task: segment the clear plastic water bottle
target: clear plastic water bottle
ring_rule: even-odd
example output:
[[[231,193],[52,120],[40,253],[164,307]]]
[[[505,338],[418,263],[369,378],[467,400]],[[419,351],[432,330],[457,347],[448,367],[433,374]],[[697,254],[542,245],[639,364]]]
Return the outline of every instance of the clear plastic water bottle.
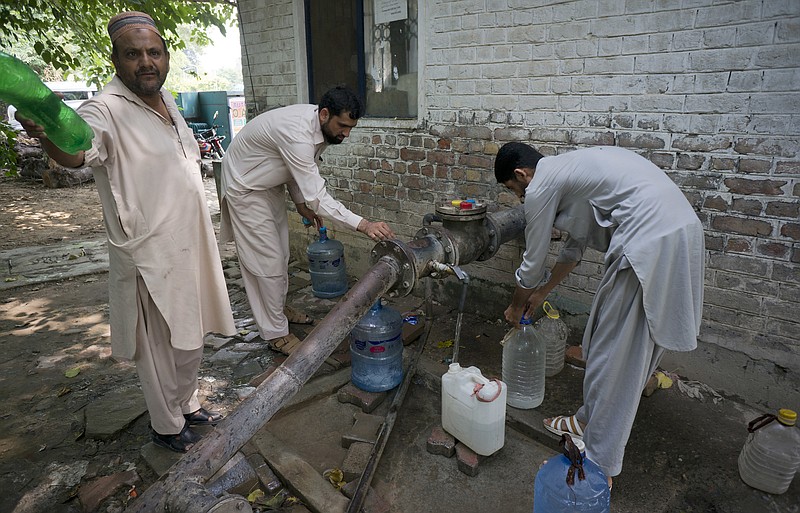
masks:
[[[777,416],[770,414],[763,415],[755,419],[748,424],[749,435],[740,453],[738,461],[739,472],[743,481],[752,487],[773,494],[781,494],[787,491],[800,465],[800,432],[796,426],[797,413],[788,409],[780,409]]]
[[[502,381],[508,386],[507,399],[507,405],[521,409],[529,409],[538,407],[543,402],[545,387],[545,367],[546,349],[544,341],[537,333],[531,323],[531,319],[523,316],[520,322],[521,328],[504,342],[502,360]]]
[[[81,150],[89,150],[94,135],[90,126],[70,107],[48,88],[30,68],[18,59],[0,51],[0,98],[15,107],[21,116],[32,120],[43,127],[48,139],[67,154],[76,154]]]
[[[549,302],[545,301],[542,306],[546,315],[534,323],[534,327],[537,333],[545,340],[546,348],[546,357],[545,376],[550,377],[558,374],[564,367],[564,362],[568,329],[557,310],[551,306]]]
[[[583,441],[571,438],[564,434],[560,443],[563,453],[548,460],[536,474],[534,486],[534,513],[610,513],[610,492],[606,475],[597,464],[585,457],[585,447]]]
[[[388,307],[384,307],[379,299],[359,321],[350,333],[351,381],[357,388],[369,392],[380,392],[389,390],[399,385],[403,378],[402,355],[403,351],[402,332],[402,315],[397,311]]]
[[[331,298],[340,296],[346,293],[348,286],[343,245],[338,241],[328,238],[325,226],[319,228],[319,239],[308,245],[307,254],[312,285],[312,294],[317,297],[324,298]]]

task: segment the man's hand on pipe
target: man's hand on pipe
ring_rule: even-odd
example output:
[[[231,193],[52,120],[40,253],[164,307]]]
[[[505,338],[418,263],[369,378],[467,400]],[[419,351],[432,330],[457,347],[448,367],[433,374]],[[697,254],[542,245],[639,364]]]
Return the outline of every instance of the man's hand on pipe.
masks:
[[[362,219],[358,226],[357,230],[365,234],[374,240],[378,241],[391,239],[395,239],[395,234],[389,226],[389,225],[384,222],[371,222],[365,219]]]

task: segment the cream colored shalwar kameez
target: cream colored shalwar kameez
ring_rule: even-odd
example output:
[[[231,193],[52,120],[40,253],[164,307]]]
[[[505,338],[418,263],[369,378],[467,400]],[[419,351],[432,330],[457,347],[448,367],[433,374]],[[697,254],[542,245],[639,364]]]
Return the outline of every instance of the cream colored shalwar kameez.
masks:
[[[161,95],[172,120],[165,119],[128,89],[117,76],[100,93],[85,103],[78,110],[95,132],[92,148],[85,152],[85,164],[92,167],[103,209],[109,252],[109,295],[112,353],[117,357],[135,360],[153,426],[161,434],[177,434],[184,424],[183,414],[198,409],[196,376],[202,354],[203,336],[208,332],[231,334],[235,332],[231,310],[199,169],[199,150],[191,131],[181,116],[170,93],[162,88]]]
[[[584,437],[587,453],[610,477],[621,472],[623,455],[645,383],[665,350],[689,351],[695,348],[702,314],[704,267],[704,235],[702,225],[681,191],[662,170],[634,152],[614,147],[595,147],[540,159],[525,195],[526,249],[521,266],[516,273],[517,283],[524,288],[535,288],[550,280],[545,265],[552,226],[569,233],[558,262],[579,262],[585,246],[605,252],[605,272],[594,299],[582,342],[587,365],[584,381],[584,404],[576,415],[586,426]]]
[[[267,111],[248,122],[231,143],[222,162],[221,189],[221,240],[226,241],[235,240],[248,300],[261,337],[268,340],[287,335],[289,331],[284,309],[288,282],[289,236],[285,192],[287,188],[294,204],[304,203],[316,213],[354,230],[362,219],[329,195],[319,170],[320,156],[327,146],[320,126],[317,105],[299,104]]]

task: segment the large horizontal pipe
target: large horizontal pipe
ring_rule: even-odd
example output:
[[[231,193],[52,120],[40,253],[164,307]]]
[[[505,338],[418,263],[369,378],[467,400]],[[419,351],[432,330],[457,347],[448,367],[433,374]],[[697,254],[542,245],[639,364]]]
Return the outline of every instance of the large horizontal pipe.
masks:
[[[178,508],[178,499],[173,505],[169,498],[189,482],[204,483],[241,449],[303,385],[332,353],[374,303],[394,284],[399,274],[396,262],[387,257],[380,260],[358,281],[306,338],[303,343],[242,402],[217,428],[207,435],[172,467],[169,473],[145,491],[127,510],[133,513],[148,513],[166,511],[177,513],[205,513],[198,510],[189,512]]]
[[[502,244],[522,235],[525,224],[522,206],[489,214],[483,219],[472,219],[461,223],[454,217],[446,218],[426,217],[426,225],[409,244],[397,240],[381,242],[372,249],[373,265],[306,338],[302,344],[229,415],[227,419],[173,466],[169,473],[145,491],[127,510],[133,513],[169,511],[173,513],[215,513],[213,507],[189,512],[177,498],[172,504],[169,497],[188,487],[203,496],[203,490],[197,490],[193,483],[204,483],[220,469],[287,402],[291,399],[332,353],[377,299],[389,292],[393,295],[407,295],[421,279],[433,272],[432,261],[454,266],[463,265],[475,260],[485,260],[494,255]],[[442,226],[431,226],[431,221],[442,222]]]

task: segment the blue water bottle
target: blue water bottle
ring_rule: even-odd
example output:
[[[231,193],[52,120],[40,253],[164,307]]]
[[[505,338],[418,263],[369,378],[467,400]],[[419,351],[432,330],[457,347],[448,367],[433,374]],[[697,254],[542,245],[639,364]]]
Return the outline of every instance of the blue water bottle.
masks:
[[[610,513],[610,492],[607,479],[600,467],[586,457],[584,443],[580,439],[573,440],[568,434],[564,434],[559,444],[563,453],[547,461],[540,469],[535,478],[534,491],[534,513]]]
[[[344,246],[338,241],[328,238],[325,226],[319,228],[319,239],[311,243],[307,248],[307,254],[312,286],[312,295],[321,298],[331,298],[344,295],[348,288],[348,284],[344,256]]]
[[[380,392],[389,390],[399,385],[403,378],[402,357],[403,350],[402,335],[402,315],[392,308],[382,306],[379,298],[353,329],[350,336],[351,370],[351,381],[357,388],[369,392]]]

